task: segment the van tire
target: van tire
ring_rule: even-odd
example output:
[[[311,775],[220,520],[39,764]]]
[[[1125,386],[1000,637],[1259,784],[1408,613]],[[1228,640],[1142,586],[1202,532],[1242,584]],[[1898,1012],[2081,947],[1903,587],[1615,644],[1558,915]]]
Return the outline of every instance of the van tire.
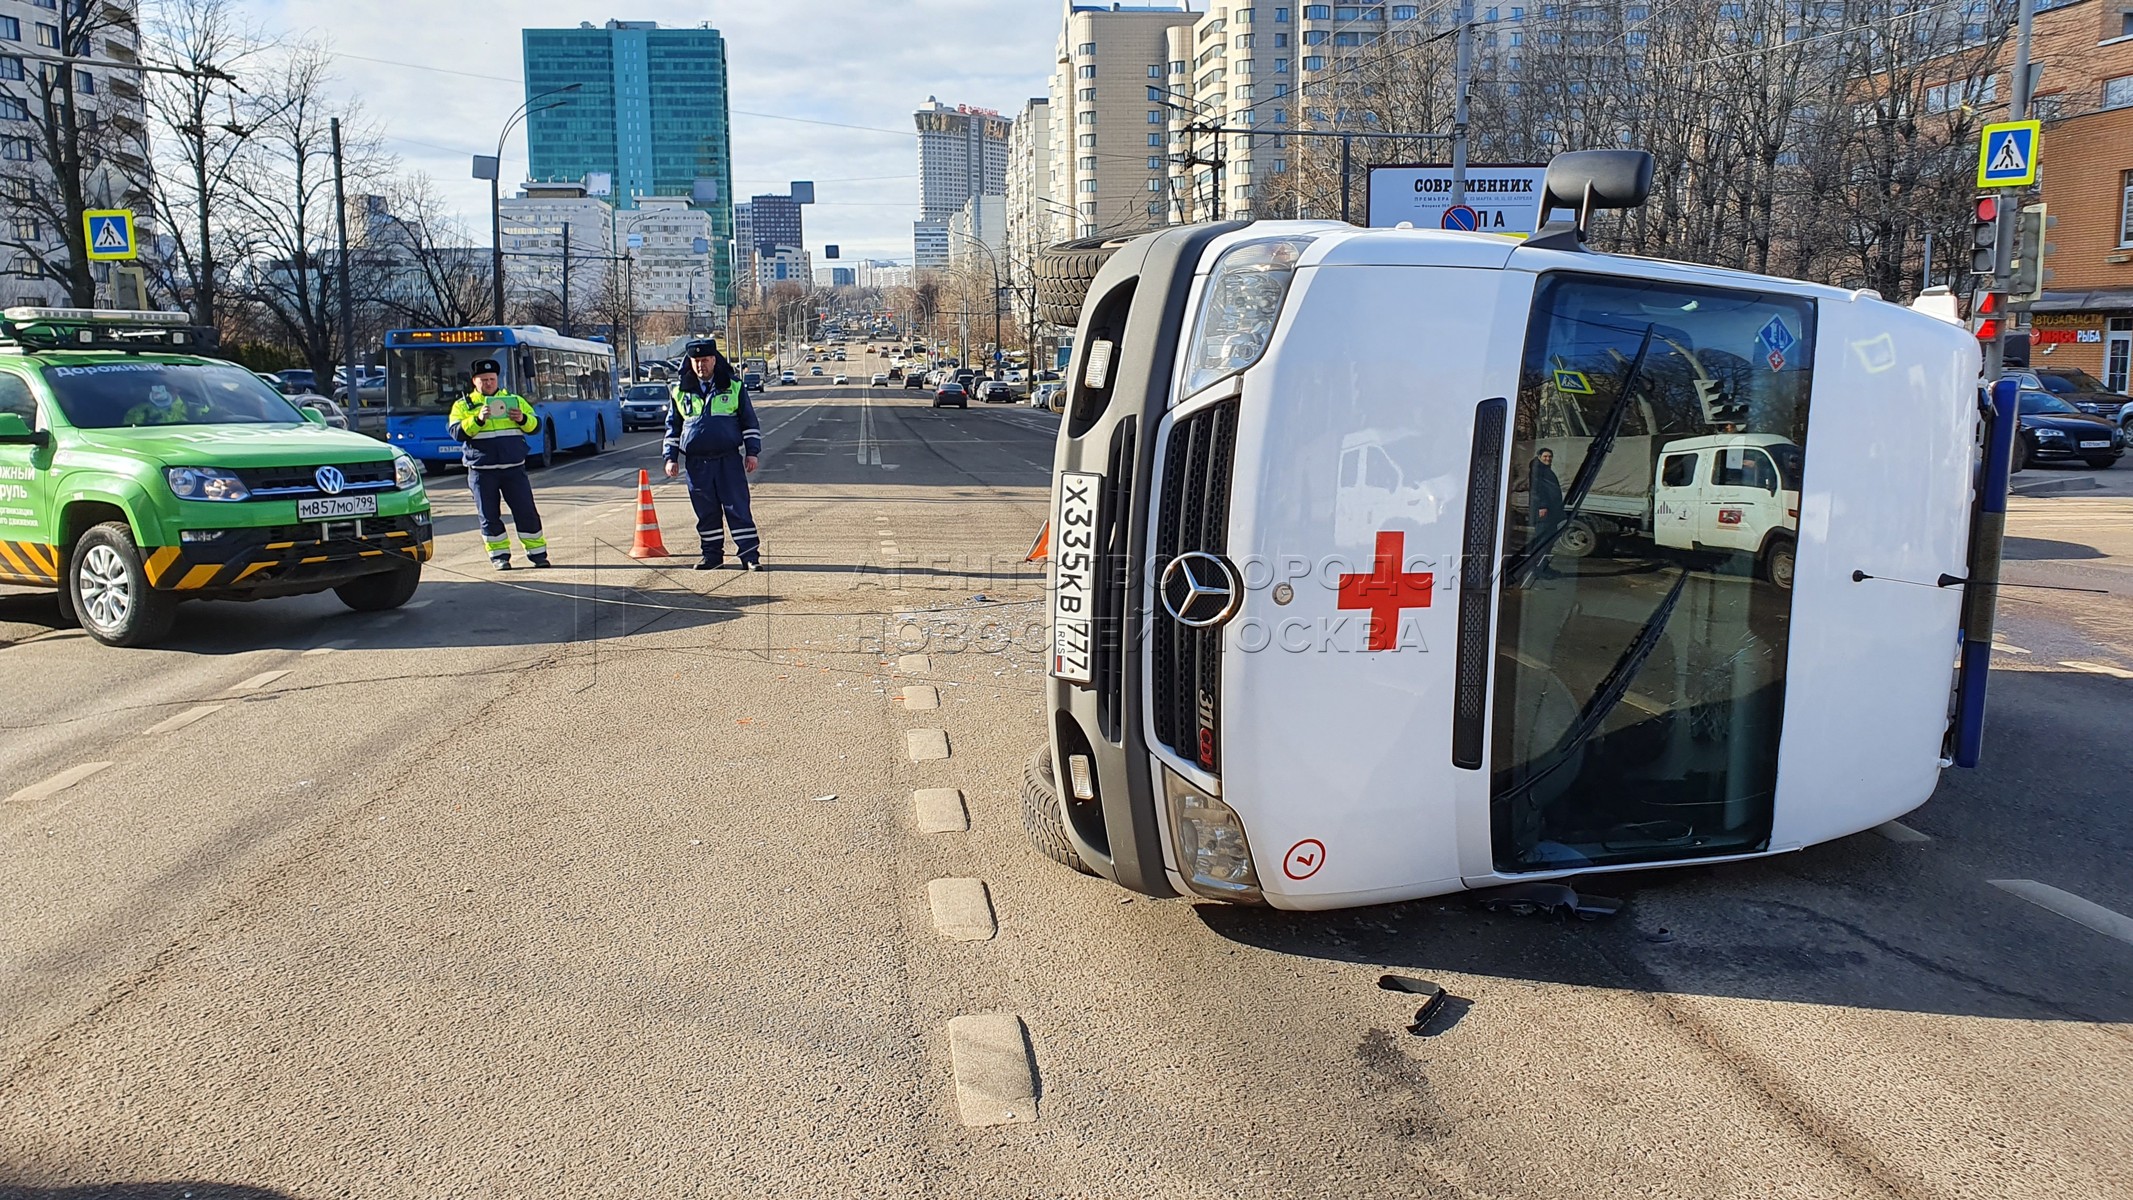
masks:
[[[1048,859],[1082,874],[1094,875],[1093,871],[1079,858],[1065,832],[1056,777],[1053,769],[1051,747],[1047,744],[1039,749],[1026,764],[1024,782],[1020,793],[1023,827],[1033,846]]]
[[[1771,538],[1762,555],[1762,574],[1766,580],[1782,590],[1790,591],[1793,587],[1796,552],[1795,539],[1790,536],[1782,535]]]
[[[94,525],[76,542],[66,564],[64,608],[71,609],[85,632],[104,645],[135,648],[155,643],[167,635],[174,622],[177,598],[151,586],[146,576],[144,562],[129,526],[121,520]],[[100,603],[85,603],[81,591],[85,572],[95,578],[104,597]]]
[[[376,612],[399,608],[413,597],[421,581],[421,568],[419,562],[394,567],[392,571],[367,575],[336,586],[333,590],[338,598],[349,608],[358,612]]]
[[[1103,265],[1116,250],[1133,238],[1154,230],[1144,229],[1059,243],[1040,253],[1034,265],[1039,317],[1048,323],[1068,329],[1077,328],[1083,302],[1091,284]]]
[[[1592,522],[1582,517],[1573,517],[1566,525],[1553,544],[1552,553],[1567,559],[1581,559],[1591,556],[1601,548],[1602,538],[1599,528]]]

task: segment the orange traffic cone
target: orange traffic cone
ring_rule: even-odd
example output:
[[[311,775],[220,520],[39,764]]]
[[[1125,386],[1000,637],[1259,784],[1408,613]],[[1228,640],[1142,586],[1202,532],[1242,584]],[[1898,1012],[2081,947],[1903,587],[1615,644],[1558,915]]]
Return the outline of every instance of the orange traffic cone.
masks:
[[[647,470],[640,469],[639,513],[633,545],[629,553],[632,558],[668,557],[669,553],[663,545]]]

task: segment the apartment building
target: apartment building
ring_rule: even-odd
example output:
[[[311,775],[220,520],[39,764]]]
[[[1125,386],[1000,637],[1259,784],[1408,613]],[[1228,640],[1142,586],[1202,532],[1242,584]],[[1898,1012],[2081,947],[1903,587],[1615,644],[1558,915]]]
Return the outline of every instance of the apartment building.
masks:
[[[1191,27],[1202,17],[1181,4],[1085,5],[1069,2],[1064,7],[1047,108],[1053,117],[1051,154],[1053,191],[1070,205],[1073,236],[1088,236],[1164,224],[1171,219],[1169,153],[1171,129],[1169,87],[1170,29]]]
[[[2043,261],[2052,275],[2032,312],[2032,361],[2035,365],[2079,368],[2123,393],[2133,389],[2133,5],[2123,0],[2044,0],[2035,18],[2032,58],[2044,66],[2034,108],[2044,123],[2039,160],[2040,196],[2057,222],[2047,241],[2055,248]]]
[[[541,300],[560,302],[564,269],[565,231],[568,230],[570,289],[580,300],[604,289],[615,248],[614,211],[604,199],[589,194],[583,184],[528,184],[520,195],[499,200],[506,292],[512,301]]]
[[[994,110],[944,104],[931,96],[913,116],[918,133],[920,177],[920,219],[914,227],[914,248],[919,269],[947,266],[947,222],[966,207],[973,196],[1005,196],[1011,121]]]
[[[616,235],[631,263],[638,307],[643,311],[719,317],[726,307],[718,295],[716,265],[725,245],[717,239],[713,214],[692,206],[690,197],[639,196],[635,207],[615,212]]]
[[[1014,121],[1010,131],[1005,190],[1004,238],[1009,260],[1001,265],[1018,283],[1027,282],[1028,265],[1040,249],[1063,239],[1059,230],[1064,218],[1064,205],[1051,188],[1051,117],[1047,98],[1030,98]]]

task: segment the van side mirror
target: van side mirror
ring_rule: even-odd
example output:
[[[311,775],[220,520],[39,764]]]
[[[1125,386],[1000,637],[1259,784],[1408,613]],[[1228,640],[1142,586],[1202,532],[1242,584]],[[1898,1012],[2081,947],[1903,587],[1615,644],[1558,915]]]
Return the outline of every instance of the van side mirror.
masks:
[[[26,419],[17,413],[0,412],[0,444],[28,444],[42,447],[50,444],[51,439],[49,431],[31,429]]]
[[[329,422],[321,410],[313,406],[301,406],[300,411],[308,422],[321,426],[328,426]]]
[[[1560,153],[1550,160],[1544,179],[1541,207],[1543,218],[1554,209],[1571,209],[1575,215],[1570,223],[1549,222],[1527,245],[1558,249],[1579,249],[1587,236],[1591,215],[1599,209],[1641,208],[1649,196],[1654,168],[1652,155],[1642,150],[1588,150]]]

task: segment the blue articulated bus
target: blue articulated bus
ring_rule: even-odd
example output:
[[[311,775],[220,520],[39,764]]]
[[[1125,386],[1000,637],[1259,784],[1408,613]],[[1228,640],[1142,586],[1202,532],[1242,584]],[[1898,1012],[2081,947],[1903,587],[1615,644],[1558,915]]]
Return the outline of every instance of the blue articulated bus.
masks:
[[[388,440],[392,446],[433,467],[460,462],[460,447],[447,432],[446,415],[453,403],[471,391],[471,364],[493,357],[502,367],[502,387],[533,402],[542,424],[531,440],[529,459],[545,466],[560,452],[598,453],[623,434],[612,346],[604,342],[565,337],[543,326],[392,330],[386,333]]]

